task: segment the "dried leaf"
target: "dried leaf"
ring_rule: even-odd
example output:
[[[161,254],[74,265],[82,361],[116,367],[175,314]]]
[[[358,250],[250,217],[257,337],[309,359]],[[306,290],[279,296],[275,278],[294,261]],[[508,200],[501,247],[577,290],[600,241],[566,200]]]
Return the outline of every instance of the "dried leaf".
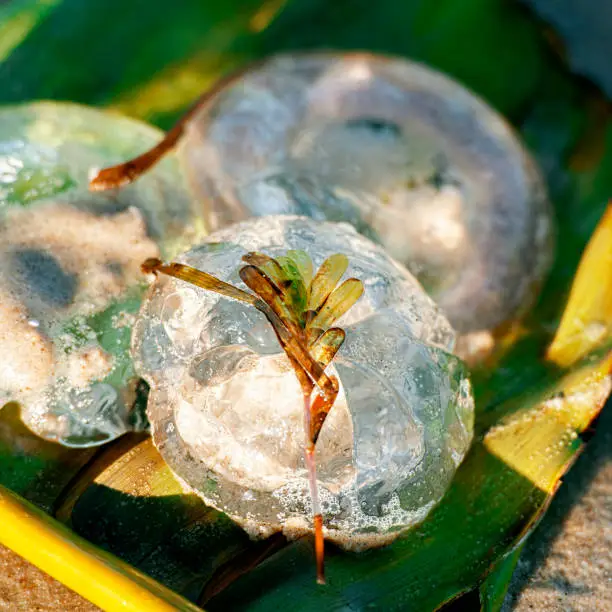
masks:
[[[335,395],[332,399],[328,399],[316,393],[311,405],[310,410],[310,428],[309,437],[312,444],[315,445],[318,439],[322,427],[335,401],[336,397]],[[337,381],[334,377],[333,381]]]
[[[276,259],[261,253],[251,252],[242,257],[244,262],[257,268],[271,280],[278,289],[282,295],[287,306],[293,310],[296,320],[300,326],[304,327],[304,313],[306,306],[306,286],[297,265],[293,261],[286,257],[279,257]]]
[[[196,269],[190,266],[178,263],[163,264],[160,260],[154,259],[149,259],[143,265],[143,271],[146,273],[152,273],[161,272],[167,275],[187,282],[204,289],[209,290],[233,299],[253,305],[256,302],[254,296],[235,287],[205,272]]]
[[[282,268],[276,260],[265,254],[257,252],[249,252],[241,258],[244,262],[257,268],[263,272],[276,286],[279,290],[283,291],[288,280]]]
[[[244,283],[262,299],[275,313],[292,333],[298,338],[301,334],[301,329],[298,318],[290,303],[287,303],[281,290],[273,283],[267,275],[258,268],[252,265],[248,265],[241,268],[239,274]]]
[[[315,342],[310,345],[310,352],[314,359],[324,368],[331,363],[337,352],[343,343],[346,335],[344,330],[340,328],[331,328],[317,338]]]

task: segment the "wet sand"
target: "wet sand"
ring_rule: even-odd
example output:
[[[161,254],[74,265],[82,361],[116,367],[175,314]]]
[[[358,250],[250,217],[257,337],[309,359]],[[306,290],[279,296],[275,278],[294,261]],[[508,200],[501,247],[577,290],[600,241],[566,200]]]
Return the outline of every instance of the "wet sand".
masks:
[[[599,420],[596,433],[564,482],[544,519],[528,542],[516,570],[503,612],[553,611],[602,612],[612,610],[612,402],[608,402]]]
[[[72,611],[87,612],[97,612],[98,608],[58,582],[5,547],[0,546],[0,610],[14,612],[68,612]]]

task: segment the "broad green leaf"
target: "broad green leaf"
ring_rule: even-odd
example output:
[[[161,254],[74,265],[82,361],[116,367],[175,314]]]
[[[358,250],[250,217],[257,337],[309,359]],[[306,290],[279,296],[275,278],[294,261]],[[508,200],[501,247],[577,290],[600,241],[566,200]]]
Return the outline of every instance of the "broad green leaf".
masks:
[[[612,284],[608,280],[612,270],[612,206],[609,206],[585,251],[571,291],[568,304],[562,318],[554,341],[549,348],[547,356],[552,361],[562,366],[567,366],[586,355],[612,334]]]
[[[185,494],[150,440],[133,436],[106,447],[62,496],[57,506],[56,516],[85,538],[123,559],[163,583],[195,600],[199,597],[202,587],[227,560],[238,555],[248,548],[249,540],[245,533],[224,515],[208,507],[196,496]]]
[[[435,5],[422,0],[400,3],[390,0],[375,4],[362,0],[338,0],[331,11],[326,0],[233,0],[219,4],[209,1],[189,0],[174,8],[159,0],[126,4],[118,0],[89,0],[85,11],[78,0],[57,0],[42,8],[33,9],[31,0],[12,0],[20,10],[10,13],[25,20],[13,27],[6,44],[7,54],[0,71],[0,102],[14,102],[36,98],[73,100],[78,102],[107,105],[133,116],[145,118],[165,127],[205,89],[213,85],[219,76],[249,61],[274,52],[304,48],[365,49],[410,56],[454,75],[506,113],[518,110],[533,94],[547,62],[538,27],[520,8],[501,0],[446,0]],[[74,49],[88,50],[74,62]],[[61,67],[50,72],[48,65]]]
[[[612,369],[612,354],[592,366],[588,365],[565,378],[557,393],[542,403],[519,410],[488,431],[484,438],[485,447],[517,472],[527,478],[540,489],[552,494],[556,490],[561,476],[566,470],[581,444],[578,434],[585,430],[601,409],[610,393],[610,373]]]
[[[0,409],[0,484],[9,488],[47,511],[51,511],[58,497],[71,480],[93,456],[95,451],[91,449],[70,449],[41,439],[25,427],[20,419],[20,407],[13,402]]]
[[[14,0],[0,5],[0,61],[7,57],[13,49],[17,47],[36,26],[52,9],[61,0]]]
[[[255,610],[280,605],[339,608],[349,602],[354,609],[430,609],[466,590],[473,590],[488,575],[484,591],[503,573],[493,598],[498,602],[508,573],[507,554],[546,508],[555,479],[570,464],[580,447],[579,431],[595,413],[605,392],[604,361],[582,362],[568,380],[552,348],[548,362],[542,358],[557,325],[581,253],[612,191],[612,133],[606,107],[562,70],[545,41],[540,25],[523,8],[503,0],[381,1],[269,0],[233,0],[228,3],[192,0],[175,7],[159,1],[127,3],[114,0],[56,0],[45,3],[15,0],[0,8],[0,100],[13,102],[39,98],[57,98],[104,105],[167,126],[222,74],[270,52],[292,49],[359,48],[407,55],[449,72],[512,118],[521,120],[520,129],[545,171],[559,222],[557,261],[539,304],[530,312],[515,339],[473,376],[477,399],[477,440],[442,504],[419,529],[391,547],[359,555],[337,553],[329,558],[329,586],[318,591],[313,583],[311,544],[295,543],[226,590],[242,571],[271,552],[244,540],[244,551],[233,540],[235,532],[222,526],[196,519],[193,529],[181,521],[190,516],[189,498],[176,489],[164,496],[165,477],[154,476],[124,448],[112,446],[118,453],[104,470],[99,483],[88,476],[76,482],[75,525],[98,543],[129,557],[151,538],[151,554],[133,562],[195,599],[201,587],[205,597],[227,590],[209,606],[220,609],[225,601],[251,604]],[[8,413],[0,413],[3,435],[0,478],[48,509],[89,456],[44,444],[21,430]],[[540,448],[535,436],[516,435],[530,418],[549,441],[564,436],[557,453],[540,453],[543,464],[533,467],[517,453]],[[574,335],[573,346],[587,352],[599,341],[603,357],[607,340]],[[599,267],[596,283],[586,280],[587,293],[606,286],[605,266]],[[141,483],[130,491],[131,466],[144,471]],[[590,302],[581,302],[580,321],[592,316]],[[557,336],[556,346],[569,346],[568,337]],[[148,527],[158,521],[164,526],[157,535]],[[108,476],[107,469],[122,475],[123,483]],[[205,551],[205,561],[198,567],[198,553]],[[587,376],[593,383],[578,393]],[[165,522],[171,514],[179,518],[177,523]],[[118,161],[130,156],[114,151]]]
[[[497,563],[480,588],[481,612],[499,612],[502,608],[504,601],[512,576],[524,547],[523,542]]]
[[[0,102],[9,103],[36,98],[69,100],[91,104],[105,104],[129,114],[163,122],[164,117],[182,110],[205,89],[213,84],[220,74],[253,57],[253,50],[248,48],[262,7],[261,0],[231,0],[221,3],[196,0],[187,0],[179,6],[171,6],[160,0],[124,3],[120,0],[88,0],[86,11],[80,0],[58,0],[51,9],[38,16],[36,26],[29,30],[0,66]],[[18,1],[27,12],[29,3]],[[76,49],[83,50],[75,63]]]

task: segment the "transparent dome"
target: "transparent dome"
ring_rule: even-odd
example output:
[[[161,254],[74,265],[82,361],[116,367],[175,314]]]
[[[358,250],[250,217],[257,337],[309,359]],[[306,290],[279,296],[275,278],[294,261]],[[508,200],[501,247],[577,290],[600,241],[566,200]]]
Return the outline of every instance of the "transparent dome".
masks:
[[[178,259],[246,290],[238,274],[243,254],[255,250],[276,258],[291,249],[306,250],[317,268],[330,254],[346,253],[350,264],[345,276],[361,279],[365,290],[361,299],[336,322],[346,331],[346,339],[328,370],[340,380],[340,392],[318,438],[315,457],[327,537],[354,549],[388,542],[400,531],[422,520],[444,493],[467,450],[472,436],[473,406],[469,383],[460,360],[451,354],[455,335],[446,319],[409,272],[349,225],[319,222],[302,217],[269,217],[247,221],[215,233]],[[267,319],[254,307],[195,287],[182,281],[162,276],[152,285],[133,330],[133,357],[137,370],[151,386],[148,412],[155,444],[177,477],[209,504],[227,513],[252,533],[265,535],[280,529],[291,535],[310,529],[311,503],[304,455],[303,396],[296,376]]]
[[[0,354],[0,407],[11,400],[21,403],[24,423],[42,437],[70,446],[87,446],[105,443],[139,424],[133,409],[139,398],[138,382],[129,357],[131,326],[146,285],[139,267],[144,257],[173,255],[202,236],[202,223],[181,184],[176,161],[168,159],[137,184],[115,193],[93,194],[88,191],[89,168],[104,166],[135,154],[144,144],[157,142],[160,132],[142,123],[75,105],[39,103],[0,110]]]
[[[531,302],[551,260],[551,213],[540,176],[533,162],[503,118],[461,85],[437,72],[409,61],[366,54],[326,54],[281,55],[251,68],[218,90],[187,126],[180,153],[193,188],[207,207],[207,222],[213,230],[254,215],[297,214],[320,220],[348,221],[362,233],[383,245],[394,258],[407,266],[446,313],[453,326],[461,333],[490,329],[521,314]]]

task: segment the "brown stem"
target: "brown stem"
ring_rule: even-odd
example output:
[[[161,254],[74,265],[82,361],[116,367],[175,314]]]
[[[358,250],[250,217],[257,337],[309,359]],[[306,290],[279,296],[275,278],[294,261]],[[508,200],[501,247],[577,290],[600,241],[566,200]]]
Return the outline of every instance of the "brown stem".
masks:
[[[313,518],[315,531],[315,549],[317,572],[317,583],[322,585],[326,583],[324,565],[324,546],[323,523],[323,518],[321,513],[315,514]]]
[[[130,184],[147,171],[159,161],[171,150],[175,147],[182,136],[189,121],[221,90],[242,76],[247,69],[241,68],[224,77],[211,89],[203,93],[166,134],[160,142],[149,150],[138,156],[126,162],[100,170],[95,177],[90,180],[89,189],[94,192],[104,191],[121,187]],[[249,69],[255,67],[251,65]]]

